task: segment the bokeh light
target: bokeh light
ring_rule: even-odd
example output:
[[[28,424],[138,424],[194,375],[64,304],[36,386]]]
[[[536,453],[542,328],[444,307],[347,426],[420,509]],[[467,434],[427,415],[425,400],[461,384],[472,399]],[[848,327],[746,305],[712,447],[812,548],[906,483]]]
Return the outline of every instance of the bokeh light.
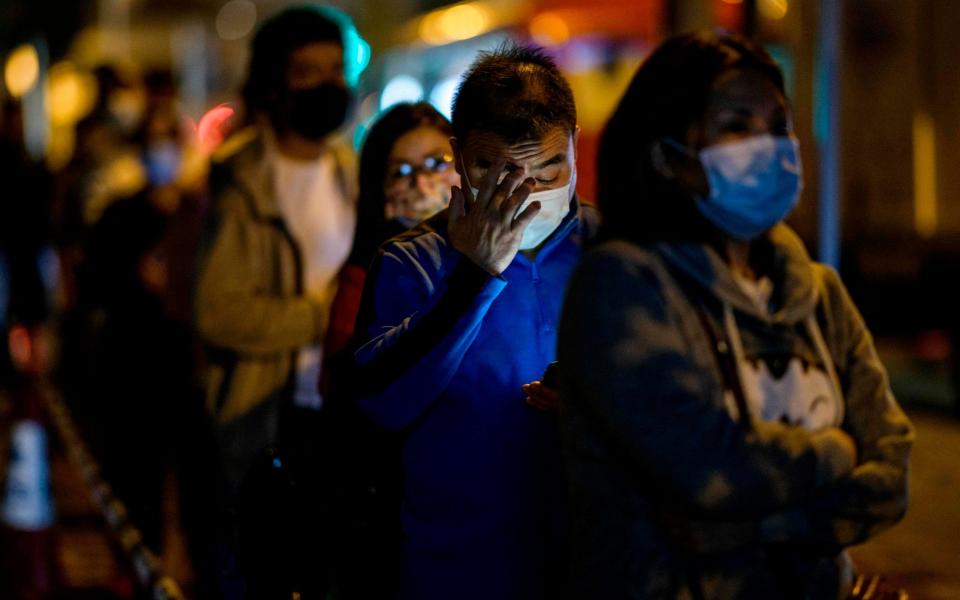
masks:
[[[784,18],[788,11],[789,6],[787,0],[761,0],[758,5],[758,9],[763,17],[773,20],[779,20]]]
[[[460,82],[460,76],[445,79],[436,84],[431,91],[430,96],[430,103],[445,116],[449,119],[451,118],[452,106],[453,99]]]
[[[419,31],[421,39],[430,45],[440,45],[456,41],[470,39],[486,32],[490,29],[492,22],[491,9],[481,2],[472,3],[460,4],[430,13],[424,17],[420,24]]]
[[[221,7],[216,18],[216,28],[218,36],[222,39],[227,41],[240,39],[248,35],[253,29],[257,19],[257,7],[251,0],[230,0]]]
[[[423,87],[417,79],[408,75],[399,75],[390,80],[384,87],[380,99],[380,109],[385,110],[395,104],[402,102],[415,102],[423,98],[424,92]]]
[[[39,56],[36,48],[29,44],[24,44],[13,50],[8,57],[4,72],[4,79],[7,90],[12,97],[20,97],[29,92],[37,83],[39,76]]]
[[[50,119],[54,126],[68,126],[77,122],[88,114],[95,105],[97,98],[97,81],[91,73],[79,69],[71,63],[65,61],[56,64],[50,69],[47,81],[47,106]]]
[[[559,45],[567,41],[570,37],[569,28],[566,22],[557,14],[548,12],[537,16],[530,22],[530,33],[532,38],[539,44],[545,46]]]

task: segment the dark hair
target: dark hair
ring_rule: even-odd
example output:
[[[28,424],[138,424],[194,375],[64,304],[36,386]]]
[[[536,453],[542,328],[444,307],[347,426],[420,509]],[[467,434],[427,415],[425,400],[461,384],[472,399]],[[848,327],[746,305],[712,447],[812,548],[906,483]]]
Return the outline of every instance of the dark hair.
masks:
[[[482,130],[494,133],[509,143],[539,138],[556,126],[561,126],[573,133],[577,122],[576,109],[571,88],[550,56],[540,47],[505,44],[492,51],[481,53],[465,74],[453,101],[452,122],[455,136],[463,142],[471,131]]]
[[[145,189],[129,197],[117,200],[107,207],[92,229],[87,248],[88,258],[85,268],[85,274],[92,296],[90,300],[102,306],[111,307],[129,300],[133,296],[143,296],[139,275],[139,261],[162,242],[169,219],[152,205],[149,196],[149,190]]]
[[[431,126],[449,137],[453,132],[450,122],[429,103],[420,102],[415,104],[405,103],[397,104],[384,113],[371,128],[365,138],[359,162],[359,189],[357,227],[350,262],[365,267],[369,266],[380,244],[390,237],[390,229],[385,214],[386,199],[384,191],[389,156],[397,140],[406,133],[422,126]]]
[[[273,96],[284,91],[286,84],[286,73],[289,57],[295,50],[314,42],[334,42],[343,46],[342,31],[336,22],[324,15],[319,6],[305,5],[286,9],[267,20],[260,26],[252,42],[248,77],[242,91],[243,100],[248,114],[270,110]]]
[[[604,218],[604,238],[619,237],[641,241],[682,238],[700,240],[710,239],[713,231],[695,208],[694,200],[674,182],[664,180],[653,166],[651,151],[654,144],[666,137],[682,141],[686,139],[688,128],[704,116],[712,89],[719,76],[733,69],[752,69],[766,76],[783,93],[784,87],[782,72],[762,47],[740,36],[705,30],[674,36],[662,43],[641,65],[602,134],[598,152],[598,203]]]

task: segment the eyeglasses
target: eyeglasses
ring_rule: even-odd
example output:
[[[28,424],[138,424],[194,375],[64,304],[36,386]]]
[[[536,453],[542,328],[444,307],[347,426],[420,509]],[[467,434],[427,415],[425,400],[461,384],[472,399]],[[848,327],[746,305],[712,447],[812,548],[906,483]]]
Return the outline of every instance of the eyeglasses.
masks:
[[[434,174],[444,173],[450,169],[452,165],[453,159],[452,155],[442,154],[426,157],[421,165],[416,165],[408,163],[399,163],[394,166],[388,174],[388,183],[393,184],[413,181],[416,177],[417,173]]]

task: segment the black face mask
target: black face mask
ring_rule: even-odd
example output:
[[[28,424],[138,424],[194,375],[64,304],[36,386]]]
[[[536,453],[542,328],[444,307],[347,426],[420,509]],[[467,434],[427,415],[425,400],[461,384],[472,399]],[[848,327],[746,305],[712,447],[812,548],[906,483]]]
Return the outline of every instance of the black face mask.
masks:
[[[351,93],[343,86],[335,84],[323,84],[316,87],[302,90],[288,91],[286,97],[286,113],[279,116],[286,127],[309,139],[320,140],[341,126],[346,120],[352,101]]]

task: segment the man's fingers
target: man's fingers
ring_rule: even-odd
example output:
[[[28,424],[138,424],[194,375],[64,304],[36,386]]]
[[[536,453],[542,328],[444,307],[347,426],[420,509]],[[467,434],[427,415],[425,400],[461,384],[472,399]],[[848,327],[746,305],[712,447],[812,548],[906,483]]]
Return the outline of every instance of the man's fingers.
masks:
[[[464,194],[461,188],[454,186],[451,189],[451,198],[449,203],[448,216],[448,225],[454,223],[465,215],[465,201]]]
[[[515,230],[523,230],[533,219],[539,212],[541,208],[541,205],[539,201],[534,201],[515,218],[512,224],[512,228]]]
[[[500,209],[503,217],[508,220],[512,221],[521,205],[525,202],[530,194],[536,186],[536,181],[532,178],[528,178],[523,181],[501,205]]]
[[[536,381],[522,386],[522,390],[526,397],[525,400],[528,405],[539,410],[546,411],[554,411],[558,409],[559,405],[559,393],[555,390],[543,385],[540,381]]]
[[[497,187],[490,201],[491,207],[497,210],[501,210],[504,202],[513,194],[521,184],[523,180],[523,174],[519,171],[514,171],[507,174]]]
[[[487,171],[483,179],[480,183],[478,198],[477,196],[476,200],[482,207],[488,205],[497,189],[497,183],[506,163],[505,159],[501,157],[496,160]]]

